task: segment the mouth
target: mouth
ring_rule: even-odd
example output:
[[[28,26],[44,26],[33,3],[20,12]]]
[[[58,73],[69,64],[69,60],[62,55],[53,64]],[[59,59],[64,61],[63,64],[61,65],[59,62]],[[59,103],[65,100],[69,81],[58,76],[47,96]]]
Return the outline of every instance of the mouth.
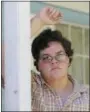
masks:
[[[60,70],[62,68],[55,67],[57,68],[53,68],[50,70]]]

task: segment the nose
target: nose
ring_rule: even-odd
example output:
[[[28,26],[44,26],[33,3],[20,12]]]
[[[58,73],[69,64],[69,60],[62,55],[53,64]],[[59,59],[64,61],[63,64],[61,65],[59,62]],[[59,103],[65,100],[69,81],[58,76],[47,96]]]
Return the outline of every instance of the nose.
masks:
[[[54,58],[53,58],[51,63],[54,64],[59,62]]]

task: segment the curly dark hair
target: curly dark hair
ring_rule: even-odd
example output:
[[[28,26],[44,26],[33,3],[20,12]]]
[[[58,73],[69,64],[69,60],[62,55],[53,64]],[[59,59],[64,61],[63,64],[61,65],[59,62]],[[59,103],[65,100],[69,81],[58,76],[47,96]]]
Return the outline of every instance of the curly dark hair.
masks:
[[[38,66],[37,65],[39,58],[41,49],[42,50],[43,50],[48,47],[48,43],[53,42],[51,41],[59,42],[63,47],[68,57],[69,57],[70,63],[72,62],[73,50],[71,47],[71,42],[64,37],[63,37],[61,32],[57,30],[53,31],[51,29],[47,29],[45,30],[38,35],[33,41],[31,50],[33,58],[35,59],[34,65],[35,65],[38,71]]]

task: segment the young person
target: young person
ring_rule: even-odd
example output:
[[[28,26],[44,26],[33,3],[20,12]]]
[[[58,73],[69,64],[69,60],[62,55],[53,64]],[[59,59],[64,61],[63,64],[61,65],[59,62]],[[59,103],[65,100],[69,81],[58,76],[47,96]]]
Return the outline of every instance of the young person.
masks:
[[[72,78],[72,76],[68,74],[68,69],[71,64],[73,55],[73,50],[71,47],[71,42],[62,36],[61,32],[60,32],[56,30],[54,31],[53,31],[49,29],[43,31],[33,40],[32,47],[32,54],[35,61],[34,60],[34,64],[39,72],[41,73],[32,75],[32,111],[89,111],[89,89],[87,86],[79,84],[76,80]],[[32,30],[32,34],[36,33],[40,28],[47,24],[56,24],[60,21],[61,13],[55,9],[49,8],[45,7],[47,8],[42,9],[38,15],[34,18],[33,19]],[[37,29],[36,27],[34,26],[37,26]]]

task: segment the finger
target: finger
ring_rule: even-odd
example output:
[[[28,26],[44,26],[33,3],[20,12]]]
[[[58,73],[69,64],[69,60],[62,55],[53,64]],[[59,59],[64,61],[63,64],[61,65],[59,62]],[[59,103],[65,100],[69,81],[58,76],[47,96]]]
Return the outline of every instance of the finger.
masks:
[[[55,18],[60,18],[61,17],[62,18],[63,17],[61,13],[59,12],[61,11],[57,11],[53,16]]]
[[[47,12],[48,10],[48,16],[50,21],[51,19],[51,21],[56,23],[61,21],[62,17],[62,13],[54,8],[52,7],[48,7]]]
[[[64,19],[62,18],[64,17],[62,17],[57,17],[52,19],[55,21]]]
[[[50,14],[49,13],[49,18],[52,20],[54,20],[55,17],[53,16],[55,15],[57,11],[56,11],[54,8]]]
[[[61,17],[53,21],[56,21],[58,23],[59,22],[60,24],[63,20]]]
[[[49,14],[52,14],[55,9],[53,7],[49,7]]]
[[[59,24],[63,21],[59,19],[54,21],[53,20],[53,24]]]
[[[55,18],[59,17],[59,11],[56,11],[52,16]]]
[[[52,11],[50,15],[50,17],[54,15],[57,11],[56,9],[52,9]]]
[[[49,14],[50,19],[54,19],[54,20],[60,17],[62,17],[62,13],[59,12],[61,11],[56,10],[55,8],[50,15]]]
[[[52,12],[54,8],[52,7],[47,7],[46,10],[46,14],[49,16]]]
[[[59,20],[61,22],[63,18],[62,13],[60,13],[61,16],[56,15],[58,16],[52,20],[56,21]]]
[[[60,17],[59,11],[56,11],[52,16],[53,20],[59,19]]]
[[[62,22],[62,18],[60,17],[52,20],[53,22],[53,24],[57,24]]]

